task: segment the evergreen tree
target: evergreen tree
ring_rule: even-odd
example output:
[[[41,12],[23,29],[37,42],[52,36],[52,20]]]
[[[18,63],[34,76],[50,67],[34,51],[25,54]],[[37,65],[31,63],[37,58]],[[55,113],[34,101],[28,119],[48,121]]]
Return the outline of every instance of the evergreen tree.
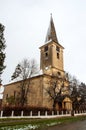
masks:
[[[4,61],[6,56],[4,52],[5,48],[6,48],[4,36],[4,31],[5,27],[1,24],[0,25],[0,84],[2,80],[1,78],[1,74],[2,74],[4,69],[5,69]]]

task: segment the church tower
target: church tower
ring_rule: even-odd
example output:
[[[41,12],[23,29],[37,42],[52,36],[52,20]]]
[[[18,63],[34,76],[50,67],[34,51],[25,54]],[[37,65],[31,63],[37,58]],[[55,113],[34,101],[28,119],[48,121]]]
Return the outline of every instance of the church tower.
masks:
[[[45,43],[44,45],[40,47],[40,69],[42,69],[43,73],[45,73],[51,75],[60,76],[64,76],[64,72],[63,57],[63,51],[64,47],[63,46],[59,44],[57,37],[55,28],[53,20],[52,15],[51,15],[49,28],[48,29],[46,38]]]

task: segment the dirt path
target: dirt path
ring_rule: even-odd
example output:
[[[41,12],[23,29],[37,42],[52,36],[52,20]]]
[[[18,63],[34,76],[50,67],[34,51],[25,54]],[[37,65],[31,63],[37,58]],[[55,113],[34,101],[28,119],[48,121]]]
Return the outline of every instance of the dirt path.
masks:
[[[80,121],[66,124],[62,125],[55,126],[47,128],[46,130],[86,130],[86,120],[82,121]]]

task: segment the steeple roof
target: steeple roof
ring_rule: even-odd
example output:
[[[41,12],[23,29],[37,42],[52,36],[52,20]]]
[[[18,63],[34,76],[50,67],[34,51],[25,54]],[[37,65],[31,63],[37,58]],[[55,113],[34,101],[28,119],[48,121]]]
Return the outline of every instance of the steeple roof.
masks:
[[[57,43],[58,43],[58,38],[57,40],[56,32],[53,20],[52,15],[51,13],[50,23],[47,33],[47,35],[45,41],[46,42],[50,41],[51,40]]]

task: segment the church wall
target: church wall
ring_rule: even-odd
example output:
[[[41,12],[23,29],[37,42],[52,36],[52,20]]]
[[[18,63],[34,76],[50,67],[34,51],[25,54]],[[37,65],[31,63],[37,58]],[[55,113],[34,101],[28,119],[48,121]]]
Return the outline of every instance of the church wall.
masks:
[[[40,76],[36,77],[38,76],[35,77],[30,79],[30,84],[29,88],[28,97],[27,105],[34,106],[36,106],[41,107],[43,103],[43,98],[42,100],[43,95],[42,97],[43,93],[42,88],[43,90],[42,85],[42,80],[43,80],[42,76]],[[15,91],[17,95],[18,92],[20,92],[18,85],[19,87],[20,83],[21,82],[14,82],[16,83],[12,83],[5,86],[4,95],[3,99],[3,103],[1,104],[5,105],[9,104],[6,102],[6,98],[13,96],[14,96]]]
[[[20,83],[21,82],[18,82],[10,84],[3,86],[5,87],[3,95],[3,98],[2,105],[7,105],[6,99],[12,96],[14,96],[14,92],[17,91],[18,92],[19,91],[18,86]]]
[[[53,108],[53,102],[50,97],[48,93],[47,94],[47,90],[50,86],[50,80],[51,80],[50,76],[44,76],[43,81],[43,106],[49,108]]]
[[[28,94],[28,100],[27,105],[31,106],[42,107],[43,101],[43,80],[42,82],[43,78],[42,76],[34,78],[31,80],[30,91]]]
[[[34,78],[31,78],[30,81],[31,82],[30,85],[29,89],[30,93],[29,91],[28,96],[27,100],[28,98],[27,105],[30,106],[37,107],[41,107],[52,108],[52,104],[53,104],[52,100],[50,100],[50,97],[46,90],[49,86],[50,84],[49,85],[50,81],[50,76],[42,75],[40,76],[38,76]],[[11,96],[15,96],[14,95],[15,90],[17,92],[19,92],[19,87],[18,87],[20,84],[20,82],[14,82],[16,83],[12,83],[5,86],[4,96],[3,99],[3,103],[1,104],[6,105],[8,105],[7,101],[6,103],[6,98]]]
[[[57,80],[55,79],[51,79],[51,76],[44,74],[45,75],[37,76],[35,77],[30,79],[30,83],[31,81],[29,88],[31,89],[29,89],[27,104],[25,105],[36,107],[44,107],[52,109],[53,107],[53,101],[50,97],[50,96],[47,91],[47,90],[51,85],[51,80]],[[6,101],[7,96],[10,97],[10,96],[14,96],[14,92],[19,92],[19,87],[18,87],[20,84],[20,82],[16,82],[16,83],[9,84],[5,86],[4,96],[2,104],[4,105],[8,105],[8,103]],[[66,109],[70,109],[72,108],[71,103],[72,102],[68,99],[65,99],[63,102],[65,102],[65,107]],[[57,110],[59,109],[58,104],[56,106]],[[64,107],[64,103],[63,104],[63,109]]]

